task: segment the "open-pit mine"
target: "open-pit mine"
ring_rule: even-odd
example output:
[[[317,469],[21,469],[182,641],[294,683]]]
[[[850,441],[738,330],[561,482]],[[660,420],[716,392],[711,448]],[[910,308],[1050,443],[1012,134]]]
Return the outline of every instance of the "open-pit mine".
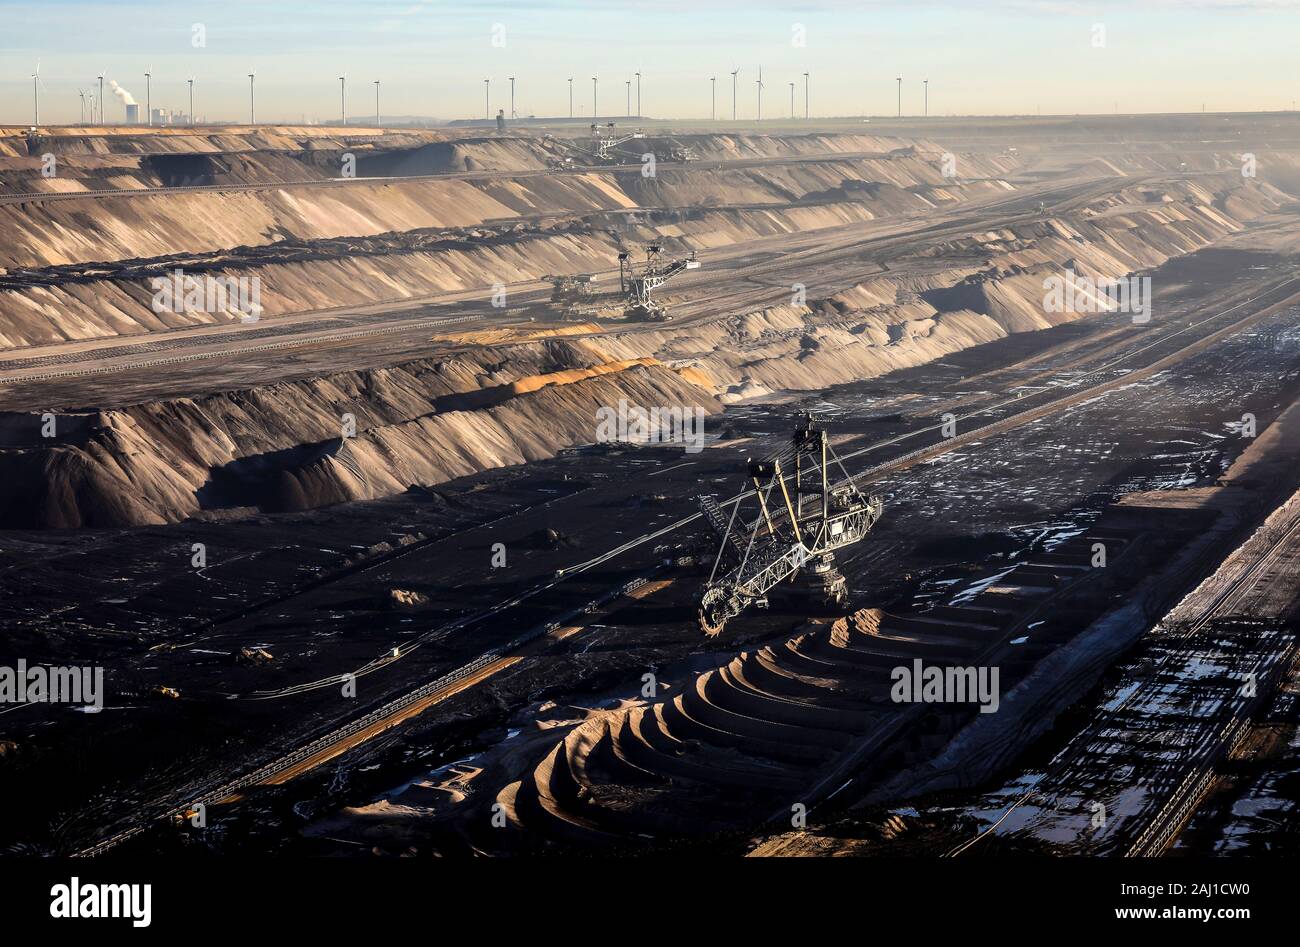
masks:
[[[411,128],[311,125],[0,127],[0,668],[0,847],[11,854],[638,855],[1134,855],[1296,852],[1300,818],[1300,625],[1300,116],[1266,113],[1126,117],[620,124],[591,132],[581,121]],[[59,669],[94,669],[82,694],[64,700]]]

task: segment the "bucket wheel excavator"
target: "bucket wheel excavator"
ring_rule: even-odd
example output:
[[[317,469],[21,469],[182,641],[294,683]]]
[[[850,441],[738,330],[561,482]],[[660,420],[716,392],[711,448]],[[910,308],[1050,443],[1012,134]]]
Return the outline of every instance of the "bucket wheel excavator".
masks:
[[[803,575],[813,593],[839,605],[847,601],[845,582],[834,562],[834,552],[861,541],[884,512],[881,497],[861,493],[829,444],[826,432],[810,414],[803,414],[795,426],[792,457],[789,451],[768,460],[748,460],[747,476],[751,491],[739,496],[728,516],[714,496],[701,497],[702,516],[720,544],[699,601],[698,620],[703,633],[711,637],[721,634],[727,622],[752,605],[765,605],[767,594],[782,583]],[[845,479],[833,485],[828,464],[837,464]],[[792,465],[793,471],[788,473],[784,463]]]
[[[659,244],[651,244],[646,247],[644,265],[638,266],[630,260],[630,254],[625,251],[619,253],[620,291],[624,298],[624,317],[632,320],[654,322],[664,322],[672,319],[666,308],[653,297],[654,291],[678,274],[687,270],[699,269],[701,263],[696,259],[694,251],[684,258],[665,261],[663,257],[663,247]]]
[[[641,131],[616,133],[614,129],[614,122],[609,122],[604,127],[607,133],[602,136],[602,126],[596,123],[591,124],[592,140],[592,149],[595,159],[602,163],[615,163],[624,159],[619,153],[621,146],[630,141],[646,138],[645,134]]]

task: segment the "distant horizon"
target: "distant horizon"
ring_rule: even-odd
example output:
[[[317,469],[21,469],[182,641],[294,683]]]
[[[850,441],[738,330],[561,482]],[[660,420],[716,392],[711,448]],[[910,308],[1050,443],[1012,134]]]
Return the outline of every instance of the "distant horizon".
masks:
[[[574,118],[592,114],[593,82],[600,117],[641,113],[679,116],[665,121],[727,120],[732,112],[731,70],[739,68],[735,107],[738,120],[757,120],[761,67],[763,119],[790,118],[792,81],[796,117],[897,117],[900,74],[903,117],[921,117],[928,85],[930,117],[1150,114],[1239,114],[1295,110],[1300,91],[1277,77],[1293,75],[1300,0],[1159,0],[1143,3],[993,0],[977,9],[958,2],[808,0],[795,4],[725,0],[693,5],[671,0],[653,9],[617,0],[555,0],[533,3],[408,2],[363,4],[202,0],[180,12],[161,0],[23,2],[8,4],[11,23],[0,78],[0,124],[33,124],[33,73],[39,69],[42,124],[77,125],[88,106],[78,92],[97,93],[100,72],[105,75],[104,123],[121,123],[126,96],[146,106],[145,72],[153,74],[148,97],[153,107],[189,112],[188,78],[194,77],[195,113],[209,123],[246,123],[249,117],[248,72],[256,73],[257,124],[336,124],[341,112],[339,76],[346,76],[346,111],[359,119],[375,113],[374,79],[380,79],[380,114],[468,121],[511,109],[509,76],[515,76],[515,112],[565,118],[572,74]],[[636,108],[638,71],[643,105]]]
[[[721,127],[796,127],[803,124],[811,126],[844,123],[937,123],[986,119],[1027,120],[1168,117],[1232,117],[1300,115],[1300,111],[1287,108],[1255,111],[1152,112],[1108,113],[977,114],[915,116],[867,115],[814,116],[806,120],[802,118],[744,119],[730,120],[702,118],[608,115],[596,116],[599,120],[616,122],[628,120],[647,123],[703,125]],[[41,121],[40,129],[86,128],[129,129],[143,131],[176,129],[290,127],[366,129],[475,128],[496,128],[495,118],[441,118],[434,116],[388,116],[378,125],[361,117],[349,118],[345,126],[337,121],[259,120],[254,124],[238,120],[199,121],[193,124],[172,124],[149,126],[143,123],[107,122],[103,124],[88,122],[56,123]],[[507,120],[507,128],[523,125],[583,125],[591,120],[586,116],[520,116],[513,120]],[[30,129],[31,123],[0,123],[0,129]]]

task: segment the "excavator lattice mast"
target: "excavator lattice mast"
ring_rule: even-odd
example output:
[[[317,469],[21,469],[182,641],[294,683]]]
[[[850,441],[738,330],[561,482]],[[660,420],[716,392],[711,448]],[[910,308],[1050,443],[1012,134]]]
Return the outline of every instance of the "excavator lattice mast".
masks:
[[[832,450],[826,433],[809,414],[798,421],[793,438],[793,474],[785,473],[780,456],[766,461],[749,461],[747,472],[759,516],[751,519],[740,514],[746,498],[739,498],[729,518],[711,495],[700,499],[705,521],[719,539],[719,548],[699,602],[699,624],[710,637],[720,634],[726,623],[752,605],[765,604],[768,592],[806,570],[819,582],[821,595],[842,605],[847,596],[843,578],[834,567],[834,552],[860,541],[884,512],[881,497],[861,493]],[[833,485],[828,468],[832,460],[845,475],[842,481]],[[793,480],[793,496],[786,481]]]
[[[699,268],[700,264],[693,251],[686,257],[666,262],[662,260],[663,247],[657,243],[646,246],[646,261],[639,269],[630,259],[630,255],[627,251],[619,252],[620,290],[624,298],[626,317],[650,321],[668,321],[669,317],[664,307],[652,298],[654,291],[681,272]]]

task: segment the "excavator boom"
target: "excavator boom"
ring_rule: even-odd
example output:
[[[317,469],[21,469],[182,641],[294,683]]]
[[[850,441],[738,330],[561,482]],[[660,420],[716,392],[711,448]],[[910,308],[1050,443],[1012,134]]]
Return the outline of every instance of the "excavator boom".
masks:
[[[786,474],[779,458],[749,464],[748,474],[760,515],[751,520],[740,516],[741,497],[729,518],[712,496],[700,498],[705,520],[721,541],[711,574],[700,595],[698,619],[702,630],[711,637],[720,634],[728,621],[752,605],[764,602],[769,592],[809,568],[821,580],[824,594],[838,602],[846,596],[843,578],[834,568],[833,553],[858,542],[872,529],[884,511],[882,498],[860,492],[846,470],[844,481],[832,484],[828,471],[828,460],[838,464],[825,433],[808,414],[797,425],[793,445],[794,472]]]

